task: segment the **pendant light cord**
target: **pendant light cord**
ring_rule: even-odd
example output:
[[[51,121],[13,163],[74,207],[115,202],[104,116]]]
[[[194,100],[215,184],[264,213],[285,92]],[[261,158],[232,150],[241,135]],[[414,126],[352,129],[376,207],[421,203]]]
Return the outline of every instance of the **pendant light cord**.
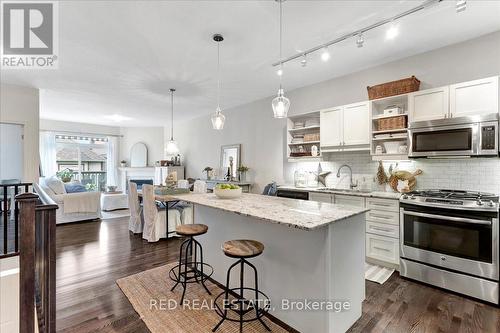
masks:
[[[171,89],[171,141],[173,141],[174,135],[174,127],[173,123],[174,119],[174,112],[173,99],[173,95],[175,90],[173,89]]]
[[[220,108],[220,42],[221,41],[217,42],[217,60],[218,58],[217,65],[217,109],[219,113]]]
[[[281,62],[282,56],[282,18],[283,14],[282,9],[282,4],[283,0],[279,0],[279,49],[280,67],[281,71],[280,80],[280,91],[282,88],[282,83],[283,67],[283,63]]]

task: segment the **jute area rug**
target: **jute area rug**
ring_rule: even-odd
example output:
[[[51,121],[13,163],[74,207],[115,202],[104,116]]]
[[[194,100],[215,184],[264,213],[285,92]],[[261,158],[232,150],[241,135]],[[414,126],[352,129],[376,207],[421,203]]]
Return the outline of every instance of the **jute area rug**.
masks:
[[[214,309],[214,300],[223,290],[216,285],[209,281],[205,283],[212,294],[211,297],[200,284],[194,283],[188,284],[185,297],[185,306],[179,305],[180,298],[182,294],[182,286],[178,285],[174,292],[170,291],[174,284],[168,276],[169,270],[176,264],[170,264],[149,270],[117,280],[117,283],[143,321],[152,333],[196,333],[211,332],[212,329],[221,319]],[[243,329],[244,333],[268,332],[258,320],[244,324]],[[217,333],[239,333],[239,323],[231,322],[227,320],[218,328]],[[265,317],[263,319],[274,333],[288,332]]]

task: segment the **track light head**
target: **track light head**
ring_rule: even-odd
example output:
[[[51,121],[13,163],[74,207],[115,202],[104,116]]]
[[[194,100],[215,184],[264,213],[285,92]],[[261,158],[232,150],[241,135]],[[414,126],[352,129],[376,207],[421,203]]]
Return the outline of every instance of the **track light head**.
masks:
[[[399,33],[398,27],[396,25],[392,24],[386,32],[386,39],[391,40],[395,38]]]
[[[331,58],[329,57],[331,57],[327,47],[325,47],[322,52],[321,57],[322,61],[326,62],[327,61]]]
[[[305,55],[304,53],[303,58],[300,62],[302,66],[302,67],[306,67],[307,66],[307,62],[306,53]]]
[[[358,48],[362,48],[364,43],[364,39],[363,34],[359,33],[357,37],[356,44]]]

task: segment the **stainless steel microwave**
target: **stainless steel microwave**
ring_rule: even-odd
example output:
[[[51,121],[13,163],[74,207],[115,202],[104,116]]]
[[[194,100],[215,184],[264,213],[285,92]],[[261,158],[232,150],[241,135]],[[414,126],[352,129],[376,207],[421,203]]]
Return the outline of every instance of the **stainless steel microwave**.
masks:
[[[488,156],[498,156],[499,152],[499,119],[498,114],[490,114],[486,115],[461,117],[417,122],[410,123],[408,131],[409,137],[409,152],[408,156],[412,158],[427,157],[442,157],[465,156],[469,157]]]

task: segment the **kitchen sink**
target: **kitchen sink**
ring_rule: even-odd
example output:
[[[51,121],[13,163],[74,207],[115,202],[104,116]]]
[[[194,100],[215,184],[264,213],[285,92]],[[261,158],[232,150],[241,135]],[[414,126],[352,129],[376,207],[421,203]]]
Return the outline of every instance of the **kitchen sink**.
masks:
[[[351,189],[342,189],[330,187],[325,187],[323,188],[319,188],[316,190],[321,191],[326,191],[324,192],[333,191],[337,192],[354,193],[368,193],[372,192],[369,190]]]

